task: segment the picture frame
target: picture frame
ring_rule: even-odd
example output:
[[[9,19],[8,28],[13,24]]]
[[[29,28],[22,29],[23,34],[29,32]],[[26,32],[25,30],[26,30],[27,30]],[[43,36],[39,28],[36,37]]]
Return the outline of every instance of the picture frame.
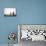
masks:
[[[16,8],[4,8],[4,16],[16,16]]]

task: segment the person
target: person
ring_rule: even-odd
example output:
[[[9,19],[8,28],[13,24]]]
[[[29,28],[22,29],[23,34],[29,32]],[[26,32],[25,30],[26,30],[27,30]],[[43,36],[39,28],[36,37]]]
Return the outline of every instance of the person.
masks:
[[[14,15],[14,10],[13,12],[13,17]]]

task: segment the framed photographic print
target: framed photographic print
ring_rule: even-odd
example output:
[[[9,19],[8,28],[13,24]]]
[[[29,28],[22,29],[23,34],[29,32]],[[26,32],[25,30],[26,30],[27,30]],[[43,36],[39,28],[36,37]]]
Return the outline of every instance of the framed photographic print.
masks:
[[[19,25],[18,26],[18,39],[19,37],[18,41],[20,42],[21,40],[25,40],[38,41],[46,41],[46,25],[38,25],[34,24],[36,25],[31,24],[33,25],[29,24],[21,24]]]
[[[16,16],[16,8],[4,8],[4,16]]]

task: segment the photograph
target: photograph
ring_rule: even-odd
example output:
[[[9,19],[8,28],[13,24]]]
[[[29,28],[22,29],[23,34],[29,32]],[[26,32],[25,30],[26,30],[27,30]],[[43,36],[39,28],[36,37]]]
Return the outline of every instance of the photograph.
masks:
[[[4,8],[4,16],[16,16],[16,8]]]

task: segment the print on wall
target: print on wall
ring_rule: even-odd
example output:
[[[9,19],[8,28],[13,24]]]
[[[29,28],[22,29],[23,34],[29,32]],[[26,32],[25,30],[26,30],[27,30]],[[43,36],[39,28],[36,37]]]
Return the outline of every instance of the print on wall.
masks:
[[[21,25],[22,24],[18,25],[18,28],[19,32],[17,32],[21,34],[18,35],[19,39],[19,41],[22,40],[26,39],[25,40],[39,41],[46,41],[46,25],[25,25],[27,24],[23,25],[25,24]],[[19,30],[19,28],[20,28],[20,29]],[[19,37],[19,36],[20,36],[21,37]]]
[[[4,16],[16,16],[16,8],[4,8]]]

